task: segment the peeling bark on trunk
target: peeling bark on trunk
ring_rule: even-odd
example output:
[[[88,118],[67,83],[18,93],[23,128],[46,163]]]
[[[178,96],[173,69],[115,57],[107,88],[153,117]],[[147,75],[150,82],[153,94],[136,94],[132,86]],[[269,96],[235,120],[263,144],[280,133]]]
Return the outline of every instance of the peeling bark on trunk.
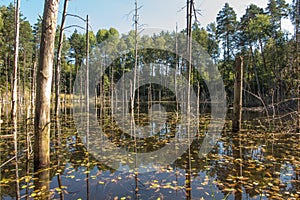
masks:
[[[34,150],[34,171],[36,172],[42,169],[48,168],[50,164],[50,147],[49,143],[50,137],[50,110],[51,90],[52,76],[54,53],[54,44],[56,29],[56,24],[58,12],[59,0],[45,0],[44,9],[43,21],[42,26],[42,32],[40,48],[40,56],[37,77],[36,102],[34,126],[35,139]],[[37,186],[45,188],[46,192],[49,188],[48,180],[37,180]],[[42,178],[49,178],[49,170],[42,170],[43,172],[47,171],[47,174],[41,174]]]

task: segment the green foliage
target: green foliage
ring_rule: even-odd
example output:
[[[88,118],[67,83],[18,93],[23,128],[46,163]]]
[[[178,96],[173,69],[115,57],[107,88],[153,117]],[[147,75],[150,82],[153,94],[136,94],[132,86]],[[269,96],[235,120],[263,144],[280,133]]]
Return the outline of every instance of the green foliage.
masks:
[[[233,58],[233,51],[231,50],[235,49],[235,35],[237,27],[236,14],[232,7],[230,7],[228,3],[225,3],[225,5],[222,10],[218,12],[217,19],[217,36],[220,40],[222,43],[224,54],[224,60],[228,61]]]
[[[7,6],[0,6],[0,46],[1,44],[0,53],[0,72],[1,76],[0,83],[2,85],[7,85],[3,83],[7,82],[5,81],[11,82],[11,78],[10,74],[12,74],[13,65],[14,49],[14,42],[15,44],[14,38],[15,32],[13,27],[15,26],[14,19],[14,7],[12,3]],[[25,80],[24,86],[30,81],[26,78],[30,76],[30,65],[32,64],[34,40],[33,32],[30,23],[25,19],[21,12],[20,17],[20,31],[19,60],[22,62],[19,62],[19,68],[20,80]]]
[[[215,63],[217,60],[219,56],[219,48],[217,36],[217,31],[216,24],[214,23],[210,23],[209,25],[208,23],[206,30],[208,34],[207,49],[208,54],[211,56]]]
[[[96,35],[96,39],[98,44],[99,44],[108,38],[108,30],[104,29],[100,29],[100,31],[99,29]]]
[[[75,29],[75,30],[72,35],[71,35],[69,39],[70,49],[70,58],[74,59],[75,63],[76,71],[77,71],[79,67],[80,67],[83,62],[83,60],[85,57],[85,48],[86,50],[85,41],[85,37],[84,35],[80,33]]]
[[[192,28],[192,34],[193,40],[197,42],[201,45],[203,49],[207,51],[208,49],[208,34],[204,27],[202,27],[200,28],[198,24],[194,24]]]
[[[119,31],[118,33],[117,29],[111,27],[109,30],[105,29],[99,29],[96,35],[96,40],[98,44],[99,44],[104,41],[111,37],[115,37],[118,38],[119,36]]]
[[[281,22],[282,18],[287,18],[288,16],[289,10],[289,6],[286,2],[285,0],[269,0],[269,1],[266,11],[267,9],[267,12],[271,18],[271,22],[273,25],[273,31],[275,31],[279,29],[281,29]]]
[[[194,23],[192,27],[192,34],[193,40],[201,45],[203,49],[208,53],[221,72],[226,86],[228,99],[232,100],[235,66],[234,58],[239,55],[244,57],[245,80],[245,89],[260,96],[268,103],[272,100],[272,95],[277,101],[290,97],[295,97],[295,85],[293,78],[298,76],[295,69],[296,57],[296,44],[291,36],[281,30],[281,20],[289,16],[295,25],[296,1],[289,5],[283,0],[269,0],[266,9],[261,8],[254,4],[250,4],[246,9],[240,20],[237,19],[235,11],[227,2],[218,13],[216,20],[203,28],[199,23]],[[178,70],[186,76],[187,70],[183,61],[175,56],[162,51],[152,51],[143,47],[152,47],[156,49],[162,49],[166,47],[175,51],[175,47],[171,41],[176,37],[176,33],[162,32],[149,36],[137,34],[137,38],[133,30],[126,34],[120,34],[118,30],[112,27],[108,29],[100,29],[95,33],[89,30],[89,38],[91,57],[102,57],[98,64],[104,67],[108,63],[112,64],[103,79],[106,91],[110,89],[112,81],[116,81],[125,73],[132,70],[134,59],[135,38],[139,45],[139,63],[158,63],[165,59],[174,69],[176,62]],[[75,30],[69,37],[63,36],[62,63],[62,90],[66,86],[69,93],[78,70],[85,61],[86,55],[86,34]],[[2,86],[11,82],[11,77],[13,61],[14,35],[14,4],[0,7],[0,82]],[[27,83],[31,82],[30,69],[34,62],[38,62],[41,27],[41,17],[38,18],[36,23],[32,25],[21,14],[20,25],[20,70],[21,78]],[[200,82],[204,88],[203,78],[194,68],[190,77],[193,84]],[[185,38],[178,36],[178,49],[185,49],[186,42]],[[104,42],[108,44],[103,52],[94,53],[94,49]],[[204,71],[202,75],[207,79],[212,78]],[[56,50],[58,45],[58,32],[57,32],[55,44]],[[156,66],[153,70],[157,72],[164,70]],[[120,51],[125,49],[129,51],[125,54]],[[111,60],[115,56],[120,57],[115,61]],[[246,104],[251,104],[250,100],[246,100]],[[200,50],[194,48],[195,52]]]

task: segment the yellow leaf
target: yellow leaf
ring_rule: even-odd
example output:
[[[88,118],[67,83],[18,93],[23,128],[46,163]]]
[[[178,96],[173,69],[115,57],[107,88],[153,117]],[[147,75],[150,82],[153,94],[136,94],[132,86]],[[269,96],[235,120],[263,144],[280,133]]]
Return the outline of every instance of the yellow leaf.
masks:
[[[29,176],[25,176],[25,181],[27,184],[30,180],[30,177]]]
[[[226,188],[222,191],[228,192],[232,192],[236,190],[233,188]]]

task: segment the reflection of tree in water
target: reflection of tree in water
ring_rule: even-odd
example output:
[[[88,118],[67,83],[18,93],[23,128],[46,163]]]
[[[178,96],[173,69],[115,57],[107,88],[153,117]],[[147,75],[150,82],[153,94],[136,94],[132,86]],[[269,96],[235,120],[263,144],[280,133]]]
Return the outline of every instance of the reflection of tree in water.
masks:
[[[59,137],[60,142],[60,146],[58,146],[56,134],[55,131],[57,131],[54,127],[55,123],[52,124],[51,135],[51,144],[50,155],[51,165],[49,171],[49,177],[43,177],[56,182],[53,178],[58,174],[63,175],[65,170],[67,166],[73,166],[77,170],[81,167],[85,167],[87,163],[86,162],[86,150],[79,137],[76,137],[76,128],[72,119],[69,114],[68,117],[62,122],[61,127],[63,134]],[[2,197],[7,196],[12,197],[16,197],[15,184],[15,175],[14,168],[14,162],[10,162],[1,168],[1,178],[0,182],[1,192]],[[33,170],[33,161],[31,158],[28,163],[25,156],[20,156],[19,162],[20,187],[21,188],[29,183],[29,186],[33,185],[33,181],[31,176],[33,176],[33,171],[29,169],[29,174],[27,171],[28,168]],[[0,144],[1,151],[0,155],[2,160],[6,160],[12,157],[13,148],[13,144],[11,139],[1,139]],[[91,155],[89,155],[90,162],[89,169],[90,170],[96,167],[100,170],[114,172],[115,170],[108,167],[104,165],[98,161]],[[25,148],[25,142],[24,135],[20,135],[19,142],[21,153]],[[26,191],[27,189],[30,195],[34,190],[32,187],[29,191],[27,186]],[[57,167],[60,160],[59,173]],[[38,178],[43,178],[42,173]]]
[[[299,161],[299,153],[294,150],[298,148],[295,136],[288,135],[278,138],[275,136],[274,140],[267,135],[259,133],[244,133],[231,137],[230,133],[223,133],[223,136],[216,147],[204,158],[199,159],[197,153],[201,146],[202,140],[195,140],[191,147],[192,171],[193,180],[202,172],[206,173],[218,187],[223,192],[224,196],[234,195],[234,199],[242,199],[249,195],[252,198],[256,196],[265,195],[273,198],[278,197],[288,198],[290,194],[296,194],[299,190],[300,183],[299,178],[299,167],[297,168]],[[187,164],[188,154],[187,152],[174,162],[175,166],[186,170]],[[282,176],[288,172],[291,173],[288,180]],[[288,165],[289,171],[284,171],[285,165]],[[254,134],[257,136],[252,138]]]
[[[0,183],[0,189],[1,193],[0,198],[2,198],[1,195],[5,196],[16,197],[16,189],[15,185],[16,183],[15,175],[15,162],[11,161],[4,165],[0,169],[1,176]],[[18,141],[19,141],[18,146],[19,149],[18,154],[18,162],[20,182],[19,181],[20,188],[26,184],[23,177],[27,176],[27,169],[33,169],[33,162],[28,163],[25,154],[26,147],[25,140],[25,134],[19,134]],[[14,157],[14,151],[13,140],[10,138],[0,138],[0,165],[4,164],[4,162],[9,160]],[[0,131],[1,135],[9,135],[10,131],[9,125],[2,127]],[[19,126],[19,130],[25,132],[24,129],[25,126],[23,124]],[[30,174],[33,172],[31,170]]]
[[[186,170],[188,158],[190,156],[191,161],[191,166],[192,194],[202,182],[201,173],[205,173],[210,179],[210,183],[217,186],[223,192],[224,196],[235,196],[236,199],[242,199],[248,197],[253,198],[262,194],[274,198],[281,198],[286,199],[290,197],[290,194],[295,194],[300,190],[299,169],[300,156],[299,136],[290,134],[268,134],[261,132],[244,132],[233,137],[230,132],[224,132],[221,139],[210,153],[205,158],[199,158],[198,153],[202,143],[205,130],[199,134],[199,138],[193,141],[191,148],[191,154],[189,155],[187,151],[182,155],[170,166],[173,170],[169,172],[164,172],[151,175],[151,179],[161,181],[164,179],[176,180],[176,169],[181,173]],[[72,117],[66,117],[61,126],[62,132],[59,152],[60,166],[61,172],[57,171],[58,160],[56,138],[53,129],[51,133],[51,159],[50,180],[56,182],[56,172],[64,176],[66,172],[72,165],[77,172],[82,168],[86,167],[86,161],[87,153],[81,139],[76,136],[76,131]],[[1,180],[0,184],[2,197],[6,196],[15,197],[14,176],[14,163],[10,163],[1,169]],[[89,155],[90,164],[88,168],[91,172],[95,167],[98,171],[111,173],[107,178],[110,182],[113,177],[117,175],[116,171],[104,165],[98,161],[91,155]],[[113,185],[122,188],[132,194],[135,189],[135,177],[131,174],[119,174],[124,181]],[[1,160],[6,160],[12,156],[11,152],[6,149],[13,149],[11,140],[2,138],[0,147],[1,149]],[[147,183],[146,176],[138,175],[138,186],[140,195],[149,191],[155,192]],[[19,184],[21,188],[27,184],[24,177],[26,176],[26,161],[25,157],[21,157],[19,162],[20,174],[21,179]],[[152,144],[165,139],[157,137],[155,141],[149,140],[149,150],[153,150]],[[20,150],[25,148],[25,139],[20,139]],[[207,129],[207,123],[201,120],[202,124],[201,130]],[[117,137],[112,137],[117,146],[118,142]],[[31,159],[28,167],[32,169],[33,164]],[[124,142],[119,138],[119,146]],[[32,184],[32,178],[29,177],[29,184]],[[33,192],[34,189],[29,189],[29,194]],[[107,126],[106,130],[114,130]],[[182,192],[185,188],[181,188],[178,192]],[[110,124],[109,119],[106,119],[106,123]],[[178,129],[174,125],[174,131]],[[236,192],[241,189],[242,193]],[[29,171],[29,176],[33,174]],[[184,175],[179,178],[183,179]],[[127,140],[131,140],[128,136]]]
[[[222,143],[219,143],[219,152],[214,152],[221,156],[222,158],[213,163],[212,167],[216,174],[216,178],[219,187],[223,192],[225,196],[233,192],[236,199],[242,199],[245,195],[249,195],[251,197],[265,195],[271,197],[290,196],[284,192],[288,191],[291,193],[296,194],[297,190],[299,187],[299,181],[295,180],[290,183],[295,187],[287,187],[288,183],[284,180],[283,175],[284,173],[282,169],[286,162],[290,165],[296,174],[297,158],[297,152],[295,152],[295,141],[289,142],[271,143],[278,140],[275,135],[274,140],[269,138],[267,134],[255,133],[242,133],[233,137],[231,136],[223,136]],[[288,155],[289,152],[295,155]],[[244,190],[246,194],[242,194]],[[252,137],[255,134],[257,137]]]
[[[89,154],[86,150],[86,148],[83,142],[82,143],[82,138],[79,137],[74,123],[75,122],[70,119],[66,121],[68,122],[63,123],[61,127],[66,128],[68,129],[63,132],[68,134],[66,134],[62,135],[63,139],[61,140],[60,155],[60,159],[64,161],[70,163],[77,171],[80,167],[88,165],[87,164],[87,154],[89,157],[89,169],[93,169],[95,166],[100,170],[108,170],[115,171],[115,170],[108,167],[99,162],[95,159],[93,155]],[[53,157],[53,159],[51,158],[52,163],[58,162],[57,161],[57,157]]]
[[[111,119],[112,119],[110,115],[105,115],[103,116],[105,119],[100,120],[105,123],[101,124],[103,131],[111,142],[113,142],[116,146],[125,148],[127,151],[132,152],[136,149],[139,153],[156,151],[156,150],[160,149],[170,142],[174,138],[177,131],[177,123],[178,119],[170,112],[167,116],[167,120],[163,127],[159,131],[148,137],[138,139],[136,145],[134,142],[133,136],[123,131],[122,132],[122,127],[118,127],[115,122],[112,122]],[[140,121],[139,124],[144,124],[144,125],[149,123],[149,118],[145,115],[141,114],[139,118]]]

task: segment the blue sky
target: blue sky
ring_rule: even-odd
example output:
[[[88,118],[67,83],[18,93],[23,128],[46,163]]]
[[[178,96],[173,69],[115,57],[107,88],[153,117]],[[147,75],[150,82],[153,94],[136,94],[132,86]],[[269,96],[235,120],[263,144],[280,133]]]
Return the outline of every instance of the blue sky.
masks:
[[[113,27],[118,29],[121,33],[125,33],[132,29],[132,18],[134,6],[134,0],[70,0],[68,10],[69,13],[76,14],[84,17],[88,14],[90,19],[92,30],[96,33],[98,29]],[[186,0],[139,0],[139,5],[143,7],[139,10],[140,20],[140,24],[143,24],[145,28],[158,28],[166,30],[174,30],[177,22],[179,30],[183,29],[185,26],[185,10],[181,10],[185,5]],[[202,15],[197,17],[202,25],[205,26],[216,19],[217,14],[222,8],[227,1],[231,7],[233,7],[239,19],[244,13],[246,8],[249,4],[253,3],[263,8],[267,6],[268,0],[254,0],[250,1],[242,0],[195,0],[196,5],[201,11]],[[42,15],[44,0],[21,0],[21,12],[27,17],[31,24],[35,22],[39,14]],[[84,23],[76,18],[68,17],[66,23],[66,25],[76,24],[84,27]],[[283,28],[293,32],[293,28],[288,20],[283,20]],[[0,0],[0,5],[7,5],[14,0]],[[74,30],[66,30],[66,34],[69,35]],[[63,0],[60,0],[61,4],[60,11],[62,11],[62,7]],[[286,0],[287,2],[291,2],[293,0]]]

